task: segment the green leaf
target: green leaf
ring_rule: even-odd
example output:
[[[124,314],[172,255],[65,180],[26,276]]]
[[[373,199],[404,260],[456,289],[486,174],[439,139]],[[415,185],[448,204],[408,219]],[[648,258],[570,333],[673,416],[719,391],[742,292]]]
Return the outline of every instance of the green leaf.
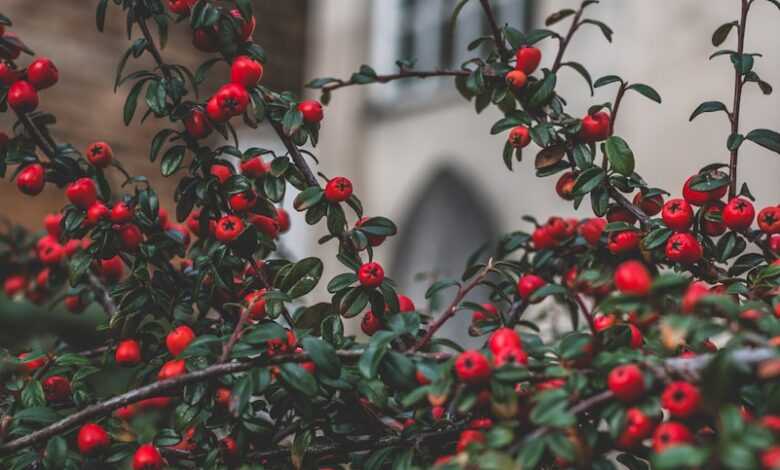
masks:
[[[592,97],[594,94],[594,86],[590,74],[584,66],[579,63],[575,62],[566,62],[561,64],[561,66],[567,66],[573,69],[579,73],[583,77],[587,83],[589,87],[591,95]]]
[[[371,341],[358,362],[358,368],[360,372],[365,378],[370,379],[375,378],[380,362],[389,349],[388,348],[391,342],[396,336],[395,332],[384,330],[379,330],[371,339]]]
[[[531,296],[530,300],[534,301],[539,300],[551,295],[564,295],[568,293],[568,290],[564,287],[560,285],[554,284],[548,284],[533,292]]]
[[[611,43],[612,41],[612,36],[613,32],[611,28],[604,23],[603,22],[591,19],[586,19],[582,21],[581,20],[581,24],[591,24],[599,28],[607,40]]]
[[[321,277],[323,270],[323,264],[321,260],[315,257],[309,257],[296,262],[285,274],[282,278],[277,280],[276,284],[279,289],[287,293],[293,299],[300,297],[310,292],[316,285]]]
[[[545,26],[551,26],[568,17],[576,13],[574,9],[563,9],[549,15],[545,20]]]
[[[630,176],[634,171],[635,162],[633,153],[627,143],[621,138],[617,136],[612,136],[607,139],[605,147],[606,154],[613,170],[622,175],[626,176]]]
[[[644,84],[634,84],[627,87],[627,90],[633,90],[654,101],[661,104],[662,100],[661,97],[656,90],[649,86]]]
[[[755,143],[776,153],[780,153],[780,133],[767,129],[756,129],[749,132],[745,137],[746,139]]]
[[[329,293],[335,293],[349,287],[357,281],[357,276],[353,273],[343,273],[333,278],[328,284],[327,289]]]
[[[709,101],[701,104],[695,109],[689,118],[689,121],[691,121],[699,115],[703,113],[722,111],[728,114],[728,110],[725,104],[721,102],[717,101]]]
[[[312,186],[307,188],[298,194],[293,202],[293,207],[299,211],[304,211],[314,206],[323,199],[324,193],[320,187],[316,186]]]
[[[623,80],[619,76],[613,75],[607,75],[596,80],[594,84],[594,88],[598,88],[612,83],[618,82],[622,84]]]
[[[96,14],[96,24],[98,31],[103,32],[104,30],[106,12],[108,4],[108,0],[100,0],[97,7]]]
[[[328,343],[318,338],[309,336],[302,339],[302,344],[305,351],[310,354],[317,367],[317,371],[322,373],[334,379],[339,377],[341,372],[341,362],[336,353],[335,349]]]
[[[529,100],[529,106],[536,108],[545,104],[552,98],[556,84],[557,78],[555,73],[547,72],[545,68],[545,77],[534,91]]]
[[[280,366],[280,376],[283,381],[294,389],[307,396],[317,396],[318,387],[316,381],[313,376],[303,369],[300,365],[292,363],[285,363]]]
[[[290,108],[284,115],[282,120],[282,124],[284,132],[287,136],[291,136],[296,133],[299,128],[303,125],[303,114],[295,108]]]
[[[455,280],[449,279],[444,280],[436,281],[428,288],[425,294],[426,299],[430,298],[438,292],[444,289],[455,286],[460,284]]]
[[[161,159],[161,174],[166,177],[173,175],[180,167],[183,161],[186,150],[185,145],[177,145],[168,149]]]
[[[753,55],[745,54],[733,53],[730,57],[736,71],[743,75],[748,73],[751,71],[754,64],[754,60]]]
[[[145,81],[138,81],[133,87],[127,97],[123,110],[123,116],[124,122],[126,126],[130,124],[135,113],[137,105],[138,98],[143,88]]]
[[[727,38],[732,28],[736,27],[739,30],[738,21],[734,21],[729,23],[726,23],[718,27],[714,32],[711,39],[713,46],[717,47],[721,45]]]
[[[708,450],[701,448],[697,448],[687,445],[681,445],[668,448],[662,453],[653,455],[651,460],[653,469],[658,470],[672,470],[682,468],[687,468],[698,467],[704,464],[708,457]]]
[[[579,195],[584,195],[590,192],[600,185],[604,180],[606,176],[603,170],[599,167],[591,167],[580,173],[575,181],[575,184],[573,189],[573,193]]]

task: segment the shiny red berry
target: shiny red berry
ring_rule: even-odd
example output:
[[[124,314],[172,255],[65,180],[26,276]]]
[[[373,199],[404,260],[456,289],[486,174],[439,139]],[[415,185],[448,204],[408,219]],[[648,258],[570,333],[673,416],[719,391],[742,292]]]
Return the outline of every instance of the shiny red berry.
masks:
[[[662,407],[668,410],[672,417],[684,419],[689,417],[697,411],[701,400],[701,395],[698,387],[690,383],[683,381],[676,381],[668,384],[661,395],[661,403]]]
[[[614,281],[615,285],[621,292],[625,294],[643,296],[649,293],[652,280],[649,272],[643,263],[635,260],[630,260],[622,263],[617,267],[614,276]]]
[[[691,264],[699,260],[703,254],[703,250],[701,245],[695,236],[689,233],[674,233],[667,241],[665,252],[667,257],[670,261],[685,264]]]
[[[164,363],[159,371],[157,376],[158,380],[163,380],[175,377],[182,375],[186,373],[186,364],[184,360],[178,360],[174,359]]]
[[[723,223],[730,229],[736,231],[744,231],[750,227],[755,217],[755,210],[753,204],[747,199],[740,197],[735,197],[729,201],[723,210],[722,215]]]
[[[517,291],[519,296],[526,301],[530,301],[532,294],[547,284],[545,280],[539,276],[532,274],[527,274],[520,277],[517,284]]]
[[[89,145],[86,150],[86,158],[91,164],[97,168],[107,168],[113,159],[113,152],[111,146],[105,142],[99,141],[98,142],[94,142]]]
[[[72,313],[79,313],[83,311],[86,306],[83,301],[80,295],[68,295],[62,300],[67,310]]]
[[[283,208],[280,207],[276,209],[276,215],[277,215],[276,219],[278,223],[280,233],[285,233],[290,230],[291,224],[290,217],[288,212]]]
[[[132,207],[123,201],[118,202],[111,208],[109,216],[110,221],[115,224],[121,224],[126,223],[131,221],[133,217],[133,211]]]
[[[500,316],[497,308],[493,304],[489,303],[483,303],[480,310],[474,310],[472,317],[472,323],[476,323],[496,319]]]
[[[69,184],[66,189],[66,196],[72,204],[82,209],[87,209],[97,201],[97,191],[96,186],[93,180],[86,177],[82,177]]]
[[[246,191],[234,194],[229,197],[229,204],[232,210],[236,212],[244,212],[254,207],[257,201],[257,197],[254,191],[250,189]]]
[[[103,427],[94,423],[86,423],[80,429],[77,438],[77,443],[79,450],[82,455],[94,455],[107,448],[110,444],[110,437]]]
[[[298,111],[302,113],[304,121],[308,123],[318,123],[323,120],[324,116],[323,108],[320,102],[315,100],[306,100],[299,103],[297,107]]]
[[[367,336],[372,336],[382,327],[382,323],[379,317],[372,312],[374,311],[368,310],[364,315],[361,321],[361,329]]]
[[[680,198],[671,199],[664,204],[662,211],[662,219],[667,226],[671,229],[679,232],[688,230],[692,225],[694,218],[693,210],[688,202]]]
[[[258,214],[250,214],[248,217],[249,222],[260,232],[268,236],[269,238],[274,239],[278,238],[280,227],[279,223],[275,218]]]
[[[556,193],[563,199],[569,201],[574,199],[574,195],[573,191],[576,178],[573,172],[569,171],[563,173],[559,179],[556,184]]]
[[[508,136],[508,141],[512,147],[517,148],[523,148],[527,146],[531,141],[530,133],[527,127],[523,126],[519,126],[512,128]]]
[[[773,234],[780,233],[780,207],[774,206],[770,206],[761,210],[758,215],[757,220],[759,227],[764,233]]]
[[[629,408],[626,413],[625,427],[622,432],[617,441],[619,447],[623,449],[630,449],[638,445],[652,434],[655,427],[655,421],[642,412],[639,408]]]
[[[163,460],[161,455],[157,448],[152,444],[142,444],[136,451],[133,456],[132,463],[133,470],[161,470],[163,467]]]
[[[15,111],[21,113],[29,113],[35,110],[39,103],[39,98],[36,90],[28,81],[20,80],[12,84],[9,89],[7,95],[7,101],[9,106]]]
[[[660,213],[664,205],[664,199],[659,193],[649,197],[644,195],[639,191],[635,196],[633,200],[634,205],[638,206],[647,216],[654,216]]]
[[[87,227],[92,227],[96,225],[99,221],[106,219],[110,216],[110,209],[105,205],[101,202],[97,201],[88,208],[86,214],[85,222]]]
[[[456,451],[460,453],[465,451],[472,445],[478,444],[480,445],[485,443],[486,439],[484,433],[480,431],[467,429],[467,430],[462,431],[457,442]]]
[[[693,436],[689,429],[683,424],[672,421],[661,424],[657,427],[653,435],[653,448],[656,453],[660,453],[671,447],[693,443]]]
[[[599,218],[592,218],[584,220],[580,223],[577,229],[578,233],[584,238],[589,245],[594,246],[598,245],[607,223],[606,220]]]
[[[244,297],[244,301],[249,312],[250,318],[255,321],[258,321],[262,319],[266,316],[266,302],[265,297],[266,289],[261,289],[256,291],[251,292]]]
[[[224,115],[231,117],[243,114],[247,107],[250,101],[249,94],[243,86],[235,83],[229,83],[221,87],[214,96],[218,106]]]
[[[528,80],[527,74],[521,70],[512,70],[507,73],[505,77],[506,83],[515,89],[519,89],[523,88],[526,84]]]
[[[459,354],[455,362],[455,371],[457,376],[460,381],[471,384],[477,384],[486,382],[490,377],[491,373],[490,364],[486,357],[478,351],[470,350]]]
[[[358,270],[357,275],[360,284],[368,288],[378,287],[384,279],[385,275],[382,266],[376,262],[363,263]]]
[[[239,84],[246,88],[254,88],[259,82],[263,75],[263,67],[261,63],[247,56],[239,56],[234,59],[231,66],[231,82]]]
[[[47,58],[38,58],[29,65],[27,69],[27,78],[31,85],[38,90],[46,89],[57,83],[59,76],[58,70],[52,61]]]
[[[195,139],[202,139],[208,136],[211,132],[211,127],[203,110],[196,108],[190,111],[190,112],[183,120],[185,128],[189,135]]]
[[[122,248],[127,251],[131,252],[137,250],[140,245],[143,241],[143,234],[137,225],[131,223],[125,224],[119,227],[118,232]]]
[[[516,52],[515,56],[516,62],[515,68],[522,71],[528,75],[532,74],[538,67],[540,63],[542,55],[540,49],[533,47],[524,47],[519,48]]]
[[[261,156],[255,156],[241,162],[240,166],[240,170],[242,174],[250,178],[257,178],[267,174],[270,170],[270,165],[263,160]]]
[[[119,365],[126,366],[130,366],[135,365],[141,362],[141,351],[139,343],[135,340],[131,339],[127,339],[120,342],[117,347],[115,353],[115,360]]]
[[[180,325],[171,331],[166,337],[166,346],[171,355],[177,356],[183,352],[196,337],[194,332],[188,325]]]
[[[637,231],[631,230],[626,231],[612,232],[609,234],[607,246],[609,250],[612,254],[622,254],[638,249],[640,239]]]
[[[495,355],[507,349],[522,349],[522,344],[521,339],[515,330],[507,327],[503,327],[494,331],[489,338],[487,344],[490,351]]]
[[[589,114],[582,118],[581,127],[579,134],[579,138],[583,141],[588,142],[595,142],[604,140],[608,138],[610,134],[610,124],[611,118],[609,114],[603,111],[601,111],[594,114]]]
[[[330,179],[326,185],[324,192],[324,196],[326,200],[333,203],[345,201],[351,197],[353,190],[352,182],[347,177],[335,177]]]
[[[25,167],[18,175],[16,181],[18,189],[24,194],[34,196],[38,194],[43,190],[45,183],[45,170],[43,166],[37,163],[33,163]]]
[[[42,381],[42,386],[46,399],[50,403],[56,403],[65,401],[69,399],[71,394],[71,383],[67,378],[59,375],[55,375],[47,378]]]
[[[221,218],[217,223],[215,236],[218,240],[224,243],[230,243],[240,236],[244,229],[244,222],[239,217],[232,215],[228,215]]]
[[[643,374],[637,365],[631,364],[616,366],[609,374],[607,380],[608,388],[615,396],[619,400],[627,403],[636,401],[641,398],[645,391],[645,383]]]

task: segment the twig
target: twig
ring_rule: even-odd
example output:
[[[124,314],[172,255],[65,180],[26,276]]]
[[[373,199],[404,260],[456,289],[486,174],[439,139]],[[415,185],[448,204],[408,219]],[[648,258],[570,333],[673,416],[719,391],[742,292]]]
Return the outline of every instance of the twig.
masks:
[[[40,130],[30,118],[28,114],[20,112],[16,112],[17,117],[27,131],[31,136],[37,145],[49,159],[53,159],[56,154],[56,144]]]
[[[608,191],[611,198],[618,204],[633,214],[639,220],[641,225],[644,226],[649,221],[649,217],[639,208],[632,203],[621,193],[616,189],[614,187],[610,186]]]
[[[506,46],[500,29],[497,24],[495,16],[488,0],[480,0],[480,2],[484,11],[496,45],[496,47],[503,62],[506,63],[511,59],[511,55]]]
[[[239,339],[250,314],[250,308],[243,308],[239,319],[229,339],[223,346],[223,351],[217,363],[224,363],[228,359],[233,348]]]
[[[628,83],[621,81],[613,106],[612,113],[610,118],[609,133],[608,135],[613,135],[615,123],[621,103],[626,91]]]
[[[434,70],[427,70],[423,71],[405,70],[395,74],[377,75],[372,83],[387,83],[392,81],[410,78],[417,78],[422,79],[432,77],[459,76],[468,76],[471,72],[467,70],[451,70],[438,69]],[[322,92],[328,92],[349,86],[363,84],[351,79],[349,80],[340,80],[334,83],[321,87]]]
[[[587,308],[582,298],[579,294],[575,294],[574,297],[575,301],[579,307],[587,321],[592,334],[596,339],[598,332],[596,328],[594,320],[592,313]]]
[[[561,67],[564,54],[574,34],[580,25],[580,20],[586,6],[583,2],[578,10],[576,11],[569,29],[565,37],[561,42],[552,67],[551,70],[554,74]]]
[[[739,125],[741,101],[741,97],[744,83],[739,67],[735,67],[735,73],[734,94],[732,110],[729,116],[731,123],[731,134],[735,135],[739,133]],[[738,38],[737,53],[741,61],[744,50],[744,46],[748,13],[751,2],[747,0],[741,0],[741,18],[738,27]],[[738,181],[737,177],[738,159],[738,147],[730,151],[729,175],[730,173],[729,195],[729,199],[733,198],[736,194]]]
[[[613,398],[613,395],[611,391],[607,390],[579,402],[568,410],[572,414],[577,415],[593,408]],[[525,442],[532,441],[541,437],[552,429],[549,427],[540,427],[526,437]]]
[[[492,268],[493,260],[491,258],[483,269],[465,286],[460,288],[450,304],[440,317],[430,324],[423,338],[414,345],[410,351],[414,352],[418,351],[427,345],[437,331],[451,318],[455,315],[458,306],[467,294],[483,281]]]
[[[269,120],[272,126],[286,148],[296,166],[301,172],[310,186],[319,186],[319,183],[311,169],[306,162],[303,156],[295,143],[285,133],[280,123]]]
[[[96,295],[98,303],[102,306],[106,313],[110,317],[114,317],[118,310],[108,291],[99,279],[91,272],[89,272],[88,279],[91,286]]]

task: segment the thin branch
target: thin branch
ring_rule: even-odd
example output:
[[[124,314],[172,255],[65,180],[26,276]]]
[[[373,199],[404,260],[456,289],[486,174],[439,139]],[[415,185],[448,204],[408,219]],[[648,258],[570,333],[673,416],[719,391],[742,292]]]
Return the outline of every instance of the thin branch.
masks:
[[[320,186],[318,181],[308,164],[295,143],[285,133],[281,124],[273,121],[274,120],[269,120],[272,126],[286,148],[296,166],[301,172],[310,186]]]
[[[739,133],[739,126],[741,99],[744,82],[741,74],[739,68],[735,66],[735,73],[734,94],[732,110],[730,115],[731,125],[731,134],[735,135]],[[747,0],[741,0],[741,18],[738,27],[738,38],[737,53],[741,61],[744,48],[748,13],[751,2]],[[729,199],[735,197],[737,191],[738,177],[737,179],[738,159],[738,147],[730,152],[729,174],[730,172]]]
[[[633,214],[640,221],[640,225],[644,226],[648,223],[650,218],[638,207],[630,201],[619,191],[610,185],[609,190],[609,196],[618,204]]]
[[[118,310],[109,292],[100,280],[91,272],[89,272],[88,277],[89,282],[97,298],[98,303],[102,306],[107,315],[111,318],[115,316]]]
[[[229,358],[233,348],[239,339],[250,314],[250,308],[243,308],[239,319],[229,339],[223,346],[223,351],[217,363],[224,363]]]
[[[32,120],[27,113],[16,112],[17,117],[36,144],[50,160],[54,158],[56,154],[56,144],[51,140],[50,136],[48,136],[39,129]]]
[[[575,301],[579,307],[587,321],[592,334],[596,339],[598,332],[595,326],[594,318],[591,311],[588,310],[582,298],[578,293],[574,297]]]
[[[622,81],[621,81],[613,106],[612,113],[610,118],[609,133],[610,137],[614,132],[614,128],[620,105],[625,94],[628,84]]]
[[[561,42],[552,67],[551,70],[554,73],[558,71],[562,64],[562,60],[565,52],[574,34],[580,25],[580,20],[586,6],[583,2],[578,10],[576,11],[569,29],[565,37]]]
[[[427,345],[437,331],[450,319],[454,316],[457,311],[457,307],[467,294],[483,281],[492,268],[493,262],[492,257],[483,269],[465,286],[460,288],[450,304],[440,317],[430,324],[423,338],[418,341],[411,349],[412,353],[418,351]]]
[[[385,83],[410,78],[417,78],[421,79],[433,77],[462,76],[468,76],[471,72],[468,70],[451,70],[437,69],[435,70],[416,71],[414,70],[403,70],[397,74],[377,75],[372,83]],[[352,79],[348,80],[338,80],[337,82],[321,87],[322,92],[330,92],[344,87],[364,84]]]
[[[496,47],[503,62],[506,63],[511,59],[511,53],[506,47],[500,28],[499,28],[492,8],[488,0],[480,0],[480,2],[484,11],[496,45]]]

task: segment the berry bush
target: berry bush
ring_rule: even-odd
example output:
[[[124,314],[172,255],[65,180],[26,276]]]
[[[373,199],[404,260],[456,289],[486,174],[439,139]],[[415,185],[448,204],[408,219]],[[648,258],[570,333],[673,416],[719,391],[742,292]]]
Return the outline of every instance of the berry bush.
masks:
[[[319,78],[307,85],[321,92],[320,102],[263,86],[264,50],[251,40],[255,24],[250,0],[98,0],[97,27],[102,30],[107,8],[122,8],[132,43],[120,59],[115,86],[125,94],[124,123],[153,118],[168,123],[150,142],[149,157],[175,185],[175,214],[165,213],[146,177],[128,174],[106,141],[79,148],[52,139],[44,92],[59,81],[55,61],[37,56],[12,30],[11,18],[0,16],[0,109],[16,117],[12,133],[0,133],[0,172],[31,198],[49,184],[64,190],[64,204],[43,219],[44,233],[9,225],[0,238],[0,274],[7,297],[57,305],[77,314],[93,303],[104,312],[102,347],[82,351],[60,339],[47,350],[3,351],[0,400],[0,467],[11,469],[427,468],[516,469],[780,469],[780,205],[756,204],[747,183],[738,179],[740,146],[753,144],[780,154],[780,134],[770,129],[740,129],[741,97],[745,87],[773,93],[756,71],[760,54],[744,50],[749,8],[759,0],[734,0],[740,18],[714,30],[712,60],[730,59],[735,84],[732,104],[704,102],[690,116],[722,112],[732,127],[722,156],[670,192],[647,183],[617,123],[620,108],[637,97],[662,102],[654,88],[611,75],[593,80],[585,65],[564,59],[567,47],[582,28],[598,28],[610,42],[613,31],[594,17],[596,0],[551,14],[545,28],[525,32],[496,22],[490,0],[459,0],[453,19],[468,1],[481,5],[491,33],[470,43],[473,57],[456,69],[418,70],[410,60],[399,60],[397,73],[382,76],[365,64],[348,79]],[[449,299],[443,306],[418,305],[398,291],[373,250],[398,231],[391,219],[366,213],[348,177],[321,175],[312,170],[320,126],[328,124],[323,108],[342,87],[446,76],[478,113],[493,106],[503,114],[490,133],[508,133],[501,161],[511,171],[534,149],[533,167],[539,177],[554,178],[557,194],[590,217],[526,219],[521,229],[503,236],[488,253],[462,254],[468,265],[460,278],[436,280],[425,296]],[[319,240],[336,256],[290,259],[277,245],[291,225],[288,210],[304,212],[307,225],[324,225],[329,233]],[[616,98],[572,117],[556,87],[558,78],[573,71],[584,79],[583,91],[613,86]],[[205,61],[194,73],[162,54],[168,28],[188,28]],[[234,128],[242,123],[249,129],[269,125],[286,152],[241,147]],[[481,339],[482,348],[469,350],[435,333],[450,319],[470,314],[469,334]],[[539,302],[554,308],[565,328],[553,330],[535,314]],[[125,390],[109,394],[98,387],[119,371],[131,378]],[[147,54],[155,60],[155,69],[124,73],[125,64]],[[208,75],[225,83],[203,101],[197,90]],[[476,286],[489,291],[490,303],[476,304],[467,299]],[[319,284],[327,287],[328,300],[313,304],[307,295]],[[325,262],[342,265],[343,274],[321,280]],[[537,43],[558,42],[557,55],[543,58]],[[344,321],[354,318],[366,336],[347,335]],[[279,206],[287,190],[295,191],[293,209]]]

